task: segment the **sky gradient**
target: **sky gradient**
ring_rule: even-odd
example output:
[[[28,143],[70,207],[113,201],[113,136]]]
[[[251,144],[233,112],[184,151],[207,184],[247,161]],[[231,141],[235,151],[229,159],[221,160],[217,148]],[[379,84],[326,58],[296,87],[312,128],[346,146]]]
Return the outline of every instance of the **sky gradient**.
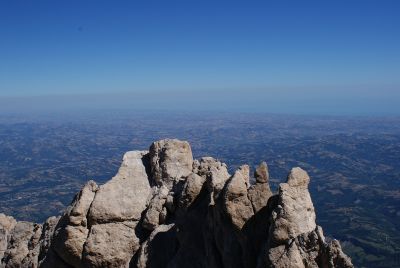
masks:
[[[180,93],[198,95],[211,94],[216,89],[221,96],[233,94],[238,102],[248,94],[255,94],[253,99],[262,98],[253,105],[262,105],[262,99],[275,98],[279,101],[306,106],[318,100],[329,106],[328,100],[343,99],[350,105],[360,103],[363,110],[368,111],[368,107],[375,106],[372,110],[377,113],[400,114],[400,108],[391,106],[400,103],[400,2],[396,0],[294,1],[67,1],[14,1],[0,1],[0,98],[40,96],[64,96],[125,94],[132,96],[139,94],[167,95],[171,92],[179,98]],[[220,106],[226,105],[221,101]]]

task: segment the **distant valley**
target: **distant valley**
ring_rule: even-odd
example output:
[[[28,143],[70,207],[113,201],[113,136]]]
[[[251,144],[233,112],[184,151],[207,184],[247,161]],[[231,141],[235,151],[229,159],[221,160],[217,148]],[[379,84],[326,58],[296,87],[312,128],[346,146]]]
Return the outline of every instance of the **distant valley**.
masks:
[[[42,222],[49,216],[59,214],[72,199],[85,181],[93,179],[100,184],[111,178],[121,163],[122,154],[128,150],[145,149],[152,141],[169,137],[176,137],[190,142],[195,157],[211,155],[227,163],[232,170],[244,163],[249,163],[254,167],[262,161],[266,161],[270,168],[272,189],[276,191],[278,183],[283,181],[291,167],[300,166],[309,172],[312,179],[310,189],[318,217],[318,224],[323,225],[326,236],[340,240],[344,249],[352,258],[357,267],[397,267],[400,262],[400,225],[400,118],[371,118],[291,116],[258,114],[168,113],[137,113],[129,111],[115,111],[107,113],[60,114],[49,116],[35,116],[9,115],[0,117],[0,212],[13,216],[20,220]]]

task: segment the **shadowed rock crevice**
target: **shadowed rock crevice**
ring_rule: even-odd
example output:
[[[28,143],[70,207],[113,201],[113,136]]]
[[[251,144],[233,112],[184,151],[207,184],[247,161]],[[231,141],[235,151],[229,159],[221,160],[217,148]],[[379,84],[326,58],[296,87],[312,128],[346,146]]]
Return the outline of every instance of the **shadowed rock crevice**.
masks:
[[[61,217],[50,217],[43,225],[17,221],[0,213],[0,267],[138,267],[142,268],[181,267],[215,268],[220,267],[246,268],[277,267],[353,267],[350,260],[343,252],[338,241],[326,242],[321,228],[315,224],[316,216],[308,189],[310,178],[304,170],[295,167],[291,170],[285,183],[280,184],[278,193],[274,195],[270,190],[268,166],[264,161],[255,170],[254,179],[250,178],[250,167],[243,164],[231,177],[225,164],[211,157],[194,160],[189,143],[171,138],[152,143],[148,151],[132,151],[125,154],[117,174],[104,185],[98,186],[90,180],[77,195]]]

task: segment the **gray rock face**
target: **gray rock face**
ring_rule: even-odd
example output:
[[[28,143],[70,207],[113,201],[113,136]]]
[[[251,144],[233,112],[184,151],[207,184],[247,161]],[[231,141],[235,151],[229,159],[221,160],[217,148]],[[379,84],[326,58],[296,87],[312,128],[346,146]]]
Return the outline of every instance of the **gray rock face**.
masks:
[[[308,174],[303,170],[299,168],[293,168],[288,177],[287,183],[280,184],[279,191],[279,199],[277,208],[274,211],[272,215],[274,224],[272,226],[272,238],[275,242],[282,243],[294,238],[303,233],[307,233],[313,231],[316,227],[315,221],[316,217],[315,212],[307,186],[308,186],[309,180]]]
[[[270,235],[268,243],[269,252],[266,262],[275,267],[352,267],[351,261],[342,251],[337,241],[330,244],[326,243],[322,232],[322,228],[316,225],[315,221],[316,217],[315,212],[308,189],[308,185],[310,181],[308,174],[300,168],[293,168],[289,174],[287,179],[287,183],[280,184],[277,206],[272,213],[272,223],[270,227]],[[331,255],[330,252],[337,252]]]
[[[8,243],[9,243],[11,230],[12,231],[17,223],[17,222],[13,217],[7,216],[2,213],[0,213],[0,261],[3,257],[5,252],[6,252]]]
[[[287,184],[292,187],[300,187],[307,188],[310,181],[310,179],[306,171],[298,167],[294,168],[293,168],[289,174],[287,180]]]
[[[219,161],[211,157],[203,157],[199,161],[195,160],[193,167],[193,172],[206,179],[208,190],[210,194],[210,205],[215,205],[215,200],[219,195],[224,187],[226,182],[230,178],[230,174],[228,172],[226,164],[222,163]]]
[[[142,245],[139,253],[138,254],[138,259],[136,267],[140,268],[153,267],[166,267],[175,253],[176,242],[173,228],[175,224],[170,224],[168,225],[162,225],[158,227],[151,233],[149,237]]]
[[[256,169],[254,173],[254,176],[257,182],[262,183],[267,183],[269,180],[269,175],[268,166],[266,162],[262,162]]]
[[[251,202],[253,206],[253,210],[256,212],[260,211],[262,208],[266,206],[269,199],[273,194],[272,193],[269,186],[269,176],[268,167],[266,163],[262,162],[257,168],[254,174],[256,181],[256,183],[250,187],[248,191],[248,195]]]
[[[147,155],[147,151],[131,151],[133,152],[128,152],[124,155],[122,164],[117,174],[109,181],[100,187],[96,194],[90,209],[88,217],[90,223],[106,223],[115,221],[134,220],[138,221],[141,217],[141,214],[146,207],[147,200],[151,192],[151,189],[145,166],[145,159]]]
[[[38,263],[39,250],[40,246],[41,225],[28,222],[21,221],[17,222],[9,234],[9,238],[7,248],[4,253],[2,260],[2,265],[5,267],[37,267]]]
[[[337,240],[326,243],[321,227],[315,224],[316,215],[308,189],[310,179],[307,173],[299,168],[292,169],[287,178],[287,182],[280,184],[278,195],[270,191],[268,166],[264,161],[254,172],[255,180],[251,180],[249,166],[243,164],[231,177],[225,164],[211,157],[204,157],[199,160],[193,160],[190,145],[186,142],[175,140],[162,140],[152,144],[149,151],[134,151],[126,153],[118,173],[109,181],[100,187],[90,180],[80,191],[61,217],[51,217],[42,225],[26,222],[19,222],[0,213],[0,267],[59,267],[64,268],[77,267],[132,267],[149,268],[168,267],[172,268],[187,267],[209,268],[226,267],[240,268],[285,267],[353,267],[350,260],[343,252]]]
[[[164,220],[163,213],[163,209],[167,199],[169,191],[167,187],[163,186],[159,187],[161,188],[156,188],[155,191],[154,195],[149,204],[143,220],[143,227],[151,231],[155,229],[161,222],[162,224]]]
[[[192,172],[193,158],[191,148],[188,142],[175,139],[167,139],[159,141],[153,143],[150,148],[151,173],[154,180],[158,186],[166,185],[170,190],[174,181],[183,177],[187,177]]]
[[[224,194],[224,202],[225,208],[227,215],[230,219],[233,225],[240,230],[250,217],[252,217],[254,214],[253,208],[251,202],[248,197],[248,188],[250,183],[249,170],[249,166],[245,165],[239,168],[232,177],[227,183],[226,190]]]
[[[186,209],[190,207],[196,199],[197,197],[200,193],[206,180],[206,178],[194,173],[191,173],[187,178],[182,191],[181,197],[179,200],[179,207]]]
[[[138,222],[126,221],[125,222],[115,223],[110,223],[95,225],[91,228],[89,236],[85,244],[83,255],[83,262],[85,267],[129,267],[129,263],[133,255],[139,248],[139,239],[136,237],[135,228]]]
[[[52,248],[58,255],[62,259],[67,263],[73,266],[77,266],[81,263],[83,247],[89,232],[86,216],[93,200],[98,187],[96,183],[92,181],[89,181],[76,196],[70,207],[66,211],[55,228],[54,235],[54,241],[52,244]]]
[[[39,263],[38,267],[54,267],[57,261],[55,260],[56,256],[51,247],[52,240],[54,236],[55,230],[56,227],[61,217],[53,217],[55,216],[48,218],[44,224],[43,225],[42,232],[40,240],[41,240],[40,247]]]
[[[264,207],[266,206],[269,199],[272,195],[272,193],[268,184],[266,183],[258,183],[257,181],[257,183],[251,186],[248,190],[248,196],[250,200],[253,207],[253,209],[255,213],[259,211]]]

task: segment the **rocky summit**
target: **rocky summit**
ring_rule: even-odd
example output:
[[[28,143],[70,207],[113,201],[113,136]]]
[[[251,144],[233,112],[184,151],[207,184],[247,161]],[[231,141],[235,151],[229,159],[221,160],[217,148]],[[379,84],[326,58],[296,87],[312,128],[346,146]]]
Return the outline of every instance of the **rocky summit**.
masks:
[[[321,227],[316,224],[316,215],[308,188],[310,179],[306,171],[294,167],[289,173],[286,182],[280,184],[278,193],[272,193],[269,186],[268,166],[264,161],[255,170],[251,177],[249,165],[244,165],[230,175],[225,164],[209,156],[194,161],[189,143],[174,139],[167,139],[152,143],[148,151],[132,151],[125,154],[117,174],[104,185],[99,186],[91,180],[81,189],[63,215],[49,218],[42,224],[19,221],[0,213],[0,267],[150,267],[197,267],[202,268],[233,267],[353,267],[350,259],[343,252],[337,240],[326,241]]]

